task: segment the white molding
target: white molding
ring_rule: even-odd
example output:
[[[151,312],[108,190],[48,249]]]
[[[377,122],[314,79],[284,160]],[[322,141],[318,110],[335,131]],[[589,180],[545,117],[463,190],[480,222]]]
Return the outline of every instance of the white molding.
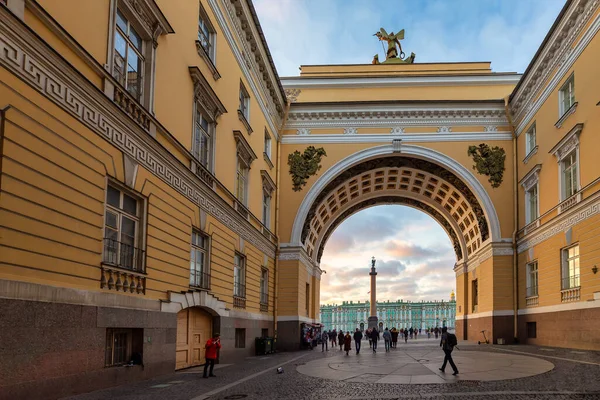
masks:
[[[229,26],[226,21],[224,16],[217,2],[219,0],[208,0],[208,2],[226,39],[239,66],[245,78],[248,83],[253,94],[269,126],[270,130],[278,141],[279,139],[279,127],[280,121],[276,120],[269,108],[265,103],[264,94],[258,88],[242,53],[241,52]],[[238,38],[241,40],[245,40],[245,38]],[[230,22],[234,25],[234,20]]]
[[[539,148],[539,147],[536,143],[536,145],[526,156],[523,160],[523,163],[526,164],[527,164],[530,158],[534,156],[533,155],[537,154],[537,152]]]
[[[518,315],[525,315],[547,313],[552,313],[564,311],[569,311],[585,309],[596,308],[600,307],[600,301],[595,300],[591,301],[585,301],[573,302],[548,306],[527,308],[518,310]]]
[[[502,242],[492,242],[488,240],[487,242],[483,244],[477,252],[470,257],[466,263],[466,267],[458,265],[454,268],[457,277],[465,273],[472,271],[488,259],[494,256],[511,256],[514,254],[512,246],[512,243]],[[464,270],[461,271],[461,266]]]
[[[587,23],[600,4],[600,0],[580,0],[579,2],[575,1],[571,7],[571,14],[563,19],[559,28],[555,31],[554,36],[546,45],[542,55],[538,59],[534,68],[523,79],[523,83],[516,93],[511,102],[515,120],[520,121],[516,128],[517,137],[521,134],[562,80],[565,75],[569,72],[575,62],[600,29],[600,13],[595,19],[575,47],[572,49],[572,43],[579,35],[581,30]],[[579,18],[578,22],[572,22],[578,24],[577,28],[566,32],[565,25],[571,18]],[[563,38],[570,35],[570,42],[556,44],[557,37]],[[556,72],[538,96],[540,89],[548,80],[548,75],[556,69]],[[580,9],[581,3],[590,4],[585,15]],[[536,74],[541,76],[534,78]],[[536,83],[531,83],[532,79]],[[535,98],[535,102],[530,101]]]
[[[445,142],[472,141],[508,141],[512,140],[512,133],[492,133],[476,132],[436,133],[402,134],[402,135],[386,133],[366,134],[316,134],[305,133],[303,128],[298,130],[297,135],[282,135],[281,144],[303,144],[352,143],[390,143],[395,139],[401,139],[403,143]]]
[[[297,89],[316,88],[320,89],[359,88],[392,87],[439,86],[479,86],[502,85],[516,85],[521,78],[522,74],[485,74],[481,75],[468,75],[428,76],[375,77],[331,78],[284,77],[280,79],[285,89]]]
[[[519,183],[524,189],[526,191],[530,189],[536,184],[538,183],[539,179],[539,173],[542,167],[542,164],[537,164],[523,177]]]
[[[466,320],[488,317],[511,316],[515,315],[513,310],[495,310],[493,311],[484,312],[462,315],[457,315],[455,320]]]
[[[481,205],[489,224],[491,241],[500,241],[501,233],[498,217],[492,202],[487,192],[471,171],[450,157],[431,149],[413,145],[403,145],[401,154],[412,156],[430,161],[445,167],[464,181],[474,193]],[[294,221],[290,242],[297,246],[301,245],[301,235],[305,220],[312,205],[321,191],[325,188],[327,184],[342,172],[363,161],[394,154],[394,150],[391,144],[369,148],[353,154],[339,161],[322,174],[308,191],[299,208]]]
[[[308,323],[317,323],[319,319],[313,319],[308,317],[297,315],[293,316],[278,316],[277,319],[278,322],[299,321],[297,322],[303,323],[301,322]]]
[[[519,254],[550,238],[555,235],[565,231],[583,221],[594,216],[600,212],[600,194],[597,194],[584,200],[572,208],[560,214],[553,220],[541,226],[541,229],[536,229],[526,235],[518,241],[518,252]]]

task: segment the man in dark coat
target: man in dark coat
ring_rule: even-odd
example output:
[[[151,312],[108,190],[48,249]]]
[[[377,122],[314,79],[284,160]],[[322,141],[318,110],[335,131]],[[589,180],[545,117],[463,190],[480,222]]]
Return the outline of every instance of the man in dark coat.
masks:
[[[344,334],[342,330],[340,330],[338,334],[338,343],[340,347],[340,351],[341,351],[344,344]]]
[[[379,339],[379,333],[375,327],[373,327],[371,331],[371,337],[373,353],[376,353],[377,345],[377,343]]]
[[[354,337],[356,352],[357,356],[359,354],[361,346],[361,342],[363,335],[359,328],[356,328],[356,330],[353,336]]]
[[[447,333],[447,328],[443,327],[441,331],[442,332],[441,337],[440,344],[445,354],[444,362],[441,368],[439,368],[440,371],[445,372],[445,368],[448,361],[453,370],[453,375],[458,375],[459,372],[452,358],[451,354],[454,348],[452,344],[448,339],[449,339],[450,334]]]

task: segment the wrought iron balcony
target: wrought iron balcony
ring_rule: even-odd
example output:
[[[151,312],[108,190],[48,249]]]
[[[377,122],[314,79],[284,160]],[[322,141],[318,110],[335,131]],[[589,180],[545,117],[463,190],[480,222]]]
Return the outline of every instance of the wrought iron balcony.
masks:
[[[104,238],[103,259],[103,263],[124,269],[141,273],[145,273],[144,258],[144,252],[143,250],[110,238]]]
[[[242,284],[238,283],[237,283],[235,284],[234,285],[234,289],[233,306],[236,308],[246,308],[246,286]]]
[[[210,274],[205,272],[197,271],[192,270],[190,274],[190,286],[196,287],[202,289],[210,290]]]
[[[580,287],[580,275],[572,275],[561,279],[562,283],[561,288],[563,290],[572,289]]]

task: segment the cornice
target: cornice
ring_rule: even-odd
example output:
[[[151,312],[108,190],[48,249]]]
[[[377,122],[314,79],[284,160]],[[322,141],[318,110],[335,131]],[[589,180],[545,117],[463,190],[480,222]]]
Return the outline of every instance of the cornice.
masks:
[[[301,127],[295,135],[282,135],[281,144],[316,144],[339,143],[390,143],[398,138],[404,143],[444,142],[481,141],[508,141],[512,140],[512,134],[499,132],[492,133],[484,132],[461,132],[439,133],[433,131],[430,133],[408,134],[392,134],[388,133],[372,134],[314,134],[306,133]]]
[[[576,147],[579,145],[579,137],[583,129],[584,123],[577,123],[548,153],[555,156],[559,161],[561,160]]]
[[[527,191],[537,183],[538,183],[539,177],[539,172],[542,168],[542,164],[537,164],[520,180],[519,184]]]
[[[285,99],[280,90],[280,82],[273,72],[273,68],[268,61],[267,55],[263,48],[260,36],[254,24],[254,19],[248,5],[245,0],[221,0],[221,3],[227,12],[235,28],[238,38],[244,49],[243,55],[246,62],[255,73],[263,89],[265,95],[271,99],[272,103],[269,108],[281,118],[283,117],[285,103]]]
[[[263,189],[269,193],[273,193],[276,189],[276,185],[274,181],[272,179],[269,174],[267,170],[262,170],[260,171],[263,184]]]
[[[233,133],[236,144],[238,156],[242,158],[242,159],[246,164],[248,168],[249,168],[253,161],[257,159],[257,157],[250,145],[246,140],[241,132],[237,130],[234,130]]]
[[[281,81],[285,89],[296,89],[357,88],[394,87],[437,86],[478,86],[501,85],[516,85],[521,78],[521,74],[492,74],[481,75],[416,76],[376,77],[371,76],[361,77],[323,78],[290,77],[282,78]]]
[[[218,4],[219,0],[207,0],[225,37],[239,66],[241,71],[249,85],[252,93],[266,119],[268,125],[276,140],[279,141],[279,130],[282,119],[276,111],[273,104],[272,106],[268,100],[269,96],[264,85],[260,85],[261,80],[257,76],[254,80],[250,66],[250,62],[239,47],[230,27],[221,9]],[[259,86],[254,82],[259,82]],[[240,37],[240,43],[243,43]]]
[[[476,253],[472,255],[466,263],[466,269],[464,264],[454,268],[455,272],[458,276],[464,273],[472,271],[478,267],[481,264],[490,258],[496,256],[509,256],[514,254],[512,243],[506,242],[490,242],[486,245],[482,245],[480,249]]]
[[[570,69],[581,53],[600,29],[600,15],[596,17],[583,36],[581,34],[600,5],[600,0],[575,0],[562,18],[563,19],[543,46],[539,55],[523,77],[520,83],[511,97],[511,109],[515,121],[519,121],[517,125],[517,134],[520,134],[532,118],[556,87],[562,78]],[[576,39],[581,36],[581,40],[573,47]],[[552,78],[549,76],[556,70]]]
[[[196,100],[213,121],[217,119],[222,113],[227,113],[226,109],[210,85],[197,66],[193,66],[188,68],[192,80],[194,84],[194,95]]]
[[[182,195],[271,257],[275,256],[275,245],[264,237],[259,231],[235,212],[228,203],[207,186],[173,155],[167,151],[152,137],[135,124],[107,97],[61,57],[44,43],[23,24],[0,6],[0,64],[64,110],[84,125],[131,158]]]
[[[138,26],[142,27],[145,32],[139,32],[148,38],[152,38],[155,42],[160,35],[165,34],[170,34],[175,33],[173,29],[160,9],[154,0],[119,0],[120,10],[123,6],[138,22]]]
[[[360,104],[339,106],[327,105],[323,106],[315,105],[308,106],[296,105],[292,106],[286,124],[287,129],[334,127],[368,127],[393,126],[398,128],[410,126],[429,126],[476,125],[489,127],[485,130],[492,131],[497,130],[497,126],[508,125],[504,107],[497,105],[483,105],[474,103],[465,105],[438,105],[434,104],[426,105],[372,105]]]

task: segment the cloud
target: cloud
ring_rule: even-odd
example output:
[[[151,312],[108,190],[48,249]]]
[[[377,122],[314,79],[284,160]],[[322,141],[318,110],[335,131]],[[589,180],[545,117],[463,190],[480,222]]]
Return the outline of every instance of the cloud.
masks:
[[[399,240],[391,240],[386,242],[383,247],[388,255],[395,257],[410,258],[423,258],[434,257],[440,254],[441,251],[437,249],[420,247],[421,246]]]

